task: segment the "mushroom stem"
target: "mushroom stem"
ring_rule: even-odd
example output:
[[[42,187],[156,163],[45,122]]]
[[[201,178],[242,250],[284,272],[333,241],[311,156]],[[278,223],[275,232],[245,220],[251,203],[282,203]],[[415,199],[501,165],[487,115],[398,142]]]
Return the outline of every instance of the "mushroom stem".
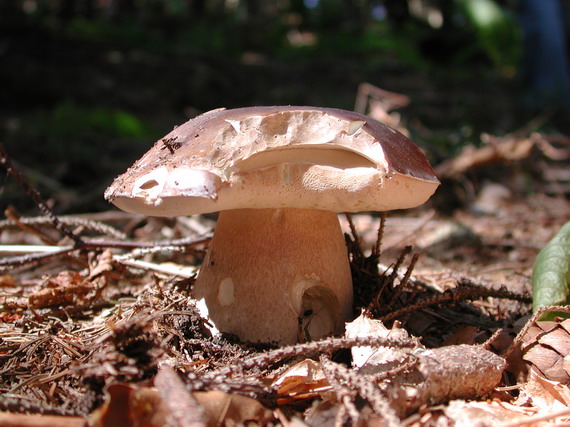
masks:
[[[209,311],[210,318],[220,331],[237,334],[242,340],[291,344],[303,339],[315,339],[339,331],[352,314],[352,282],[347,252],[336,214],[329,211],[287,208],[283,209],[241,209],[224,211],[220,213],[211,243],[193,290],[193,294],[196,299],[204,298]]]

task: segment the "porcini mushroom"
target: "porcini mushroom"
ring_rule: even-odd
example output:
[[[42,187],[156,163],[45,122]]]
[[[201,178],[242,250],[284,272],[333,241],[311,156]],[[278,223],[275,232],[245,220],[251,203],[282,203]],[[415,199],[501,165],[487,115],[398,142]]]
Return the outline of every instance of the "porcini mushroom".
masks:
[[[193,297],[205,299],[210,318],[221,331],[233,333],[244,340],[265,342],[294,343],[301,337],[318,338],[337,331],[352,314],[352,283],[347,252],[337,217],[337,212],[382,211],[414,207],[425,202],[440,184],[425,156],[409,139],[389,127],[360,114],[343,110],[311,107],[274,106],[215,110],[197,117],[176,128],[162,139],[124,174],[118,177],[105,193],[107,199],[123,210],[154,216],[171,216],[220,212],[208,252],[193,288]]]

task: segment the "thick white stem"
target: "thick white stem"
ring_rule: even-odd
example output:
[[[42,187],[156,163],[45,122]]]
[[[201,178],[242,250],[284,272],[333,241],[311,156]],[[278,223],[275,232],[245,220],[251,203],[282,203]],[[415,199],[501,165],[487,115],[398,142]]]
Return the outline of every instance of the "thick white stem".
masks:
[[[208,252],[194,286],[193,295],[196,299],[204,298],[211,318],[219,330],[236,334],[243,340],[289,344],[308,338],[315,339],[334,332],[339,332],[352,313],[352,283],[347,252],[336,214],[328,211],[297,209],[241,209],[221,212]]]

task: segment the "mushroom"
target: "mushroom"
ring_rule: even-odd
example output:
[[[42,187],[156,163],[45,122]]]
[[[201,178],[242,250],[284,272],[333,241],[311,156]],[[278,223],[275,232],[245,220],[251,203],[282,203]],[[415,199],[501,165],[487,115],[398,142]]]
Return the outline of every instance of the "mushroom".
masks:
[[[153,216],[172,216],[220,212],[208,251],[192,290],[193,298],[204,299],[211,319],[219,330],[235,334],[243,340],[289,344],[305,338],[315,339],[339,331],[352,314],[353,290],[348,256],[337,216],[337,212],[376,211],[410,208],[424,203],[440,184],[425,156],[409,139],[389,127],[361,114],[337,109],[285,106],[213,110],[195,118],[176,128],[160,141],[107,189],[105,197],[121,209]]]

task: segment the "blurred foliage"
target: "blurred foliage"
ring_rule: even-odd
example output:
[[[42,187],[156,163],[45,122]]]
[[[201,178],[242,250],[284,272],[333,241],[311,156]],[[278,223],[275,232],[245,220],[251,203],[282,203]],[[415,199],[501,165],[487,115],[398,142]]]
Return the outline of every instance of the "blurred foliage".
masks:
[[[122,159],[129,158],[144,151],[139,141],[152,141],[161,135],[131,113],[117,109],[109,109],[102,107],[87,107],[68,100],[56,105],[51,109],[42,109],[31,111],[11,121],[7,142],[8,153],[16,159],[24,161],[23,168],[34,186],[41,190],[46,190],[48,194],[57,193],[58,202],[60,209],[75,209],[79,206],[105,206],[101,199],[101,193],[108,183],[108,177],[121,173],[124,167]],[[2,189],[5,199],[16,199],[24,195],[12,181],[12,185]],[[38,167],[30,168],[33,158],[41,162]],[[76,188],[77,194],[66,193],[65,188]],[[19,200],[18,206],[28,206],[30,201]]]
[[[11,128],[10,139],[43,141],[43,145],[35,147],[44,152],[44,160],[67,157],[74,160],[81,159],[85,156],[93,158],[101,154],[101,147],[113,142],[121,140],[125,143],[143,138],[155,137],[157,133],[132,114],[128,112],[116,109],[107,109],[103,107],[87,107],[68,100],[54,106],[51,110],[37,110],[31,112],[12,123]]]
[[[252,50],[287,60],[317,56],[344,55],[353,56],[371,53],[378,55],[387,53],[395,55],[407,65],[425,67],[427,58],[422,50],[422,43],[437,33],[445,31],[451,39],[459,37],[463,44],[461,49],[451,49],[444,43],[438,48],[448,56],[467,59],[474,57],[463,52],[479,49],[487,54],[499,68],[513,70],[518,60],[518,27],[511,14],[491,0],[456,0],[458,7],[450,7],[454,0],[430,1],[426,0],[400,1],[362,0],[284,0],[277,2],[266,2],[259,0],[4,0],[0,10],[6,22],[16,17],[59,33],[69,39],[112,44],[118,47],[149,48],[167,51],[182,49],[201,54],[238,56]],[[465,28],[464,21],[470,22],[470,28]],[[464,36],[470,31],[471,39]]]
[[[38,131],[51,138],[65,142],[76,138],[83,130],[88,129],[94,133],[122,138],[139,138],[147,135],[151,132],[144,123],[128,112],[114,109],[110,110],[101,107],[89,108],[77,105],[70,101],[59,104],[45,117],[40,117],[37,123],[44,123],[44,126],[39,126]]]
[[[478,143],[480,132],[511,131],[514,120],[524,120],[511,111],[514,103],[507,99],[519,56],[519,29],[510,11],[491,0],[5,0],[0,0],[0,80],[4,82],[4,97],[0,97],[0,136],[16,159],[80,192],[97,180],[103,185],[137,159],[151,143],[175,124],[208,109],[258,104],[310,104],[352,109],[358,85],[364,81],[411,96],[412,103],[403,114],[410,121],[412,136],[444,158],[467,142]],[[493,109],[487,108],[482,98],[493,92]]]
[[[492,0],[459,0],[462,6],[466,16],[475,32],[482,48],[494,63],[505,75],[510,76],[514,75],[521,59],[521,35],[519,27],[513,15],[505,9],[500,7],[497,3]]]

